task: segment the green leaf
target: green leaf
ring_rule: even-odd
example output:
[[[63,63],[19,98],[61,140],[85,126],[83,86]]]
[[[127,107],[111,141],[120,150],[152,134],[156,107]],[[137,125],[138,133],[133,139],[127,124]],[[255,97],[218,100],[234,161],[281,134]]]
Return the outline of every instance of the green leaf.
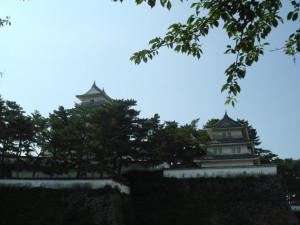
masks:
[[[272,22],[272,24],[275,28],[276,27],[278,26],[278,22],[275,18]]]
[[[179,52],[181,49],[181,45],[177,45],[174,50],[177,52]]]
[[[196,16],[192,15],[188,18],[187,23],[188,24],[190,24],[194,21],[195,17]]]
[[[221,89],[221,93],[222,92],[227,89],[229,84],[227,83],[223,85]]]
[[[292,17],[294,13],[292,10],[291,12],[289,12],[287,16],[287,20],[290,20]]]
[[[148,0],[148,5],[152,8],[155,6],[156,2],[156,0]]]
[[[170,10],[172,6],[171,2],[169,0],[167,3],[167,9]]]
[[[198,3],[192,3],[191,8],[195,7]]]
[[[214,22],[214,26],[217,27],[219,26],[219,23],[216,19]]]
[[[141,4],[143,1],[144,0],[136,0],[136,4]]]
[[[294,13],[292,17],[292,20],[295,21],[298,19],[298,13]]]
[[[236,88],[239,93],[240,93],[241,89],[239,85],[237,84],[236,83]]]
[[[226,105],[230,104],[231,100],[229,97],[225,102]]]
[[[164,7],[167,1],[168,0],[160,0],[161,5]]]

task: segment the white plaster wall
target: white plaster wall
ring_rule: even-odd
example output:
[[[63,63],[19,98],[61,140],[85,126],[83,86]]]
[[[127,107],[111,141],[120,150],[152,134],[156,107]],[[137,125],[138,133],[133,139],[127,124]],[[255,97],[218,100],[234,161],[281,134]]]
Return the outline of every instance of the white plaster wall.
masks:
[[[266,165],[264,166],[234,167],[212,168],[208,168],[176,169],[167,169],[163,171],[163,176],[171,178],[171,177],[178,178],[190,178],[211,177],[233,177],[238,176],[243,174],[256,175],[276,175],[277,173],[277,169],[276,165]]]
[[[75,171],[70,171],[66,174],[60,174],[62,175],[54,174],[52,178],[76,178],[77,174],[77,172]],[[22,170],[24,171],[20,171],[19,174],[18,178],[25,179],[31,179],[33,174],[33,172],[32,171]],[[34,178],[37,179],[41,178],[40,179],[50,178],[52,177],[40,171],[36,171],[35,176]],[[97,173],[87,173],[86,176],[86,178],[99,178],[101,174]],[[16,171],[12,171],[12,178],[17,178],[17,174]],[[103,177],[107,179],[108,175],[104,173]]]
[[[221,146],[217,147],[217,146],[212,147],[208,147],[207,149],[207,153],[211,155],[215,154],[214,153],[214,148],[222,148],[222,155],[231,154],[232,154],[231,148],[234,147],[234,148],[239,147],[240,147],[241,151],[241,152],[237,154],[245,154],[250,153],[252,152],[248,151],[247,145],[233,145],[231,146]]]
[[[290,206],[293,212],[299,212],[300,210],[300,205],[292,205]]]
[[[108,99],[103,96],[94,96],[92,97],[88,96],[86,97],[82,97],[82,103],[88,103],[92,100],[94,100],[95,103],[100,103],[109,101]]]
[[[5,186],[26,187],[32,188],[36,187],[40,187],[53,189],[72,188],[81,188],[79,187],[86,188],[97,189],[102,188],[106,186],[109,186],[113,188],[118,188],[120,192],[128,194],[130,194],[130,188],[127,186],[117,182],[111,179],[91,180],[31,180],[9,179],[0,179],[0,185]]]
[[[156,171],[165,169],[170,168],[169,164],[165,162],[162,163],[157,165],[145,167],[143,164],[128,164],[127,166],[123,166],[121,172],[124,173],[130,171],[136,170],[141,171]]]
[[[253,165],[253,161],[234,161],[236,162],[228,161],[229,162],[224,161],[226,162],[203,162],[201,163],[201,167],[214,167],[231,166],[251,166]]]
[[[225,130],[221,130],[213,131],[212,134],[215,139],[223,139],[223,133],[226,132],[226,133],[229,132],[231,133],[231,138],[240,138],[242,137],[242,133],[241,130],[223,129]]]
[[[240,147],[241,149],[241,153],[238,154],[244,154],[251,153],[249,149],[248,151],[247,145],[237,145],[223,146],[219,145],[221,146],[208,147],[207,149],[207,153],[211,155],[215,154],[214,153],[214,148],[222,148],[222,155],[227,155],[232,154],[231,149],[232,147],[237,148],[235,147]],[[218,154],[219,156],[219,153]]]

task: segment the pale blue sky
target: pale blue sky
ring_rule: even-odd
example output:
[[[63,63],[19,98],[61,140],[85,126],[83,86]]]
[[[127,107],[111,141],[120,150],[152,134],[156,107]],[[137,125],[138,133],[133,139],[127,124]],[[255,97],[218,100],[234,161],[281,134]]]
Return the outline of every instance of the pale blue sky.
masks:
[[[222,118],[226,109],[231,118],[247,119],[257,131],[262,142],[261,147],[271,150],[282,158],[291,157],[300,159],[299,129],[300,125],[300,57],[294,65],[292,58],[285,56],[280,52],[271,52],[268,50],[283,46],[285,37],[296,28],[296,24],[289,23],[280,27],[272,33],[270,41],[273,45],[265,51],[265,56],[249,70],[246,79],[241,82],[242,92],[238,97],[238,102],[235,108],[224,105],[226,93],[221,94],[220,89],[225,80],[224,70],[231,62],[231,58],[223,53],[227,44],[227,36],[221,31],[213,31],[204,41],[204,55],[200,60],[165,49],[161,50],[159,56],[148,63],[137,66],[128,60],[133,52],[146,48],[149,40],[165,33],[168,26],[172,23],[185,21],[191,13],[190,2],[179,3],[175,2],[170,12],[160,6],[152,9],[146,5],[136,6],[133,0],[128,0],[122,3],[115,3],[109,0],[32,0],[23,2],[18,0],[1,0],[0,17],[10,16],[12,25],[0,29],[0,71],[4,71],[4,76],[0,80],[0,93],[5,100],[13,100],[22,106],[28,114],[36,109],[46,116],[61,105],[70,109],[77,100],[74,95],[86,93],[95,80],[99,87],[104,89],[110,97],[118,99],[136,99],[138,104],[136,108],[141,111],[141,117],[149,117],[158,112],[162,121],[174,120],[182,124],[189,123],[192,119],[200,118],[199,128],[211,118]]]

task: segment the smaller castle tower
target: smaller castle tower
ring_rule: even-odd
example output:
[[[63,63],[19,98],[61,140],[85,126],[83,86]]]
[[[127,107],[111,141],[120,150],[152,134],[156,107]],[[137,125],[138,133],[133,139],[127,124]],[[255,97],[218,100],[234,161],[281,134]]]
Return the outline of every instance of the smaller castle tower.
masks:
[[[194,162],[203,167],[215,167],[238,166],[251,166],[260,164],[260,160],[259,156],[255,155],[254,149],[253,142],[249,137],[248,130],[247,126],[239,123],[231,118],[225,113],[224,117],[220,121],[213,125],[205,127],[205,129],[210,137],[212,139],[204,145],[204,149],[207,154],[199,158],[194,159]]]
[[[101,89],[97,87],[96,83],[94,82],[92,86],[89,91],[88,91],[84,94],[80,95],[76,95],[76,96],[81,102],[80,104],[76,104],[76,106],[90,107],[99,106],[100,106],[106,103],[110,103],[113,102],[113,99],[108,96],[105,92],[103,88],[101,91]]]

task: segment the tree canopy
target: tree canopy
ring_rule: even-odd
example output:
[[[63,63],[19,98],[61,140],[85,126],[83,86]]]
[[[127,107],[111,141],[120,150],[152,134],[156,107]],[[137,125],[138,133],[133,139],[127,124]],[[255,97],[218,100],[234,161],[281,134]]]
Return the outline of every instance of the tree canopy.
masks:
[[[205,154],[202,146],[210,139],[205,129],[198,129],[199,119],[192,120],[190,123],[182,125],[175,121],[167,121],[161,122],[158,113],[149,118],[139,118],[140,112],[134,109],[136,105],[136,100],[116,100],[112,103],[105,104],[101,107],[78,107],[67,109],[61,106],[44,118],[37,110],[30,115],[26,115],[21,106],[14,102],[0,98],[0,156],[1,160],[0,177],[10,176],[8,171],[14,170],[17,174],[25,168],[31,171],[34,178],[36,171],[42,171],[52,177],[73,171],[77,177],[84,177],[88,174],[97,174],[102,177],[106,173],[114,175],[120,175],[122,168],[131,161],[136,162],[143,162],[144,166],[167,162],[174,167],[191,167],[196,166],[192,160],[196,157],[200,157]],[[256,131],[247,120],[238,120],[238,122],[247,126],[249,131],[249,136],[256,147],[261,143]],[[267,150],[256,148],[256,153],[260,155],[264,163],[271,163],[278,156]],[[210,119],[204,126],[215,124],[220,119]],[[14,163],[8,163],[12,158]]]
[[[147,61],[157,55],[162,47],[166,47],[172,49],[176,52],[180,52],[200,59],[203,54],[201,40],[207,36],[212,29],[218,29],[220,26],[227,34],[229,39],[226,48],[225,54],[235,55],[234,60],[225,71],[227,79],[221,90],[228,93],[225,103],[235,105],[236,97],[241,90],[239,83],[239,79],[245,79],[247,68],[259,60],[264,53],[265,46],[270,44],[267,41],[270,33],[280,24],[288,21],[299,22],[298,16],[300,11],[300,1],[290,0],[288,5],[290,6],[286,15],[280,15],[283,6],[282,1],[278,0],[198,0],[191,3],[192,12],[190,16],[184,23],[179,22],[169,26],[168,31],[164,37],[156,37],[149,41],[149,48],[134,53],[130,59],[136,64]],[[282,47],[276,50],[283,50],[284,54],[290,55],[295,59],[296,54],[300,52],[300,27],[292,33],[286,35],[286,40],[283,40]],[[164,7],[170,10],[172,6],[171,0],[135,0],[136,4],[148,3],[149,7],[154,7],[158,2]],[[112,0],[116,2],[124,0]]]
[[[9,177],[12,170],[17,173],[23,170],[31,170],[33,179],[37,171],[42,171],[51,177],[75,171],[77,177],[84,177],[88,174],[97,174],[102,177],[104,173],[115,175],[120,175],[122,167],[130,161],[142,162],[146,165],[158,164],[166,161],[175,166],[192,166],[194,156],[201,156],[203,152],[200,146],[200,142],[206,141],[207,137],[197,125],[199,120],[193,120],[190,124],[180,125],[175,121],[167,121],[161,123],[158,113],[150,118],[139,118],[140,112],[132,108],[137,105],[135,100],[116,100],[110,104],[106,104],[101,107],[78,107],[67,109],[61,106],[44,118],[38,111],[26,116],[22,108],[16,102],[0,99],[0,156],[1,160],[0,177]]]

